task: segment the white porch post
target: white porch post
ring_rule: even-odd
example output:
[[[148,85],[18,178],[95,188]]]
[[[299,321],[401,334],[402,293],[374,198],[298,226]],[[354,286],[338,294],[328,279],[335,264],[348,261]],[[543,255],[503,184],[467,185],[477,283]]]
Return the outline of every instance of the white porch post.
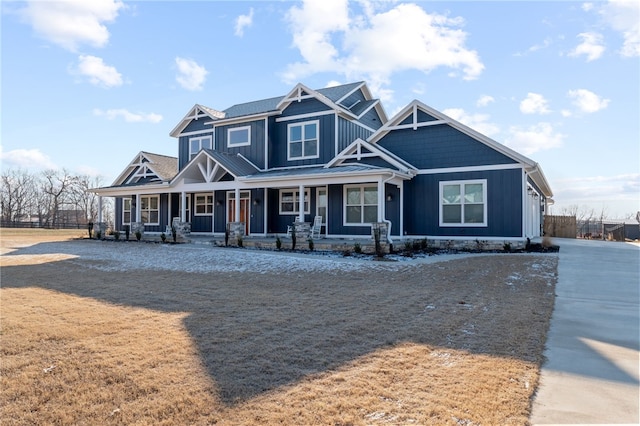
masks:
[[[237,186],[235,189],[235,211],[234,222],[238,223],[239,221],[240,223],[240,190]]]
[[[167,207],[167,217],[168,225],[171,226],[172,224],[172,195],[173,194],[169,193],[167,195],[168,200]]]
[[[382,178],[381,177],[378,181],[378,222],[383,222],[385,218],[385,199],[384,190],[385,186],[382,180]]]
[[[300,222],[304,222],[304,185],[300,185],[299,188],[299,212],[298,221]]]
[[[139,193],[137,194],[136,195],[136,222],[141,222],[141,197]]]
[[[212,191],[212,218],[211,233],[214,234],[215,230],[215,212],[216,204],[215,191]]]
[[[186,193],[187,192],[183,191],[181,193],[181,213],[180,211],[181,222],[186,222]]]
[[[103,205],[102,196],[98,196],[98,221],[99,223],[103,222],[103,214],[102,209],[103,211]]]

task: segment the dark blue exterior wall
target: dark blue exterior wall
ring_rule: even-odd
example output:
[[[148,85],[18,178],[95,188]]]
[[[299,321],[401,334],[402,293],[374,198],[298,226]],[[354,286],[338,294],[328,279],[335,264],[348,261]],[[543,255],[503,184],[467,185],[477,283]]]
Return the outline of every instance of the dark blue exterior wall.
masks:
[[[335,117],[332,113],[331,115],[321,115],[316,117],[279,122],[274,122],[270,127],[269,167],[286,167],[319,164],[324,164],[331,160],[335,155]],[[319,157],[314,159],[299,160],[291,161],[287,161],[287,133],[289,124],[305,122],[314,120],[319,120]]]
[[[179,137],[178,153],[178,157],[179,169],[180,171],[189,161],[189,141],[191,138],[203,136],[212,136],[212,132],[210,131],[208,132],[204,132],[201,134],[196,134],[189,136],[183,136]],[[197,121],[203,121],[202,119]]]
[[[256,120],[249,122],[225,126],[216,127],[215,132],[215,151],[224,152],[235,154],[239,153],[260,168],[265,168],[264,142],[265,138],[265,120]],[[232,147],[228,147],[227,136],[227,129],[250,126],[251,128],[250,132],[251,144],[246,146]]]
[[[291,225],[295,221],[297,221],[298,215],[279,215],[279,199],[280,189],[269,189],[267,194],[268,200],[268,214],[267,233],[276,234],[285,234],[287,230],[287,226]],[[316,211],[316,188],[311,187],[310,190],[310,214],[305,214],[304,218],[305,222],[312,222]]]
[[[419,128],[415,131],[412,129],[394,130],[390,132],[377,143],[410,163],[419,169],[458,167],[515,163],[515,161],[490,147],[445,124]]]
[[[366,140],[372,133],[372,132],[358,125],[343,118],[339,117],[338,120],[338,133],[339,137],[338,148],[338,152],[342,151],[345,148],[354,141],[359,138],[366,141]]]
[[[408,235],[491,237],[522,237],[522,169],[510,169],[506,170],[420,175],[404,184],[404,231]],[[439,182],[444,181],[487,179],[487,227],[439,227]]]

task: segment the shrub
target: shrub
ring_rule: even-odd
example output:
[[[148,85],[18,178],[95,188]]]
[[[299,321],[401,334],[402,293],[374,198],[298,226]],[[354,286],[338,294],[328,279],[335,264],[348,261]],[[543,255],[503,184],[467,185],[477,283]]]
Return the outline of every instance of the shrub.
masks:
[[[404,255],[407,256],[411,256],[413,251],[413,245],[412,241],[405,241],[404,244]]]
[[[243,247],[243,239],[241,235],[240,234],[237,238],[237,243],[238,247]]]
[[[421,250],[421,245],[422,247],[420,240],[413,240],[411,244],[413,246],[411,247],[414,252]]]
[[[277,236],[276,239],[276,246],[277,250],[281,250],[282,246],[282,242],[279,236]]]
[[[360,244],[361,243],[356,242],[354,245],[354,252],[358,254],[361,254],[362,252],[362,248]]]
[[[177,230],[175,226],[172,226],[171,228],[172,238],[174,243],[176,243],[177,239]]]
[[[422,238],[424,239],[420,240],[420,249],[424,252],[426,252],[428,249],[428,243],[427,238]]]
[[[510,242],[505,242],[503,245],[503,250],[506,252],[510,252],[512,251],[512,247]]]
[[[308,241],[308,246],[310,251],[313,251],[314,249],[314,242],[312,238],[309,238]]]
[[[162,233],[161,233],[160,237],[162,241],[162,243],[165,243],[166,242],[166,238],[167,238],[164,232]]]
[[[297,241],[295,225],[293,225],[292,228],[291,232],[292,244],[292,250],[295,250],[296,245]]]
[[[136,229],[135,236],[137,241],[139,242],[141,239],[142,235],[141,231],[137,230]]]
[[[116,230],[114,230],[112,231],[112,235],[113,235],[115,240],[118,241],[120,238],[120,232]]]
[[[96,239],[100,239],[98,240],[102,239],[102,233],[100,231],[96,231]]]
[[[125,225],[124,227],[125,231],[125,236],[127,241],[129,241],[130,233],[130,227],[129,225]]]

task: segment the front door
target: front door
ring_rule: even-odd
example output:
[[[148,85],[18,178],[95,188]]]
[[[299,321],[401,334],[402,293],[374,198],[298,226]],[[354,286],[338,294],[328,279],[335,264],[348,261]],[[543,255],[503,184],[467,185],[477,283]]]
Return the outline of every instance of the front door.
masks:
[[[239,206],[240,210],[240,221],[245,223],[245,235],[249,235],[250,191],[241,191],[240,194],[240,202]],[[235,222],[236,204],[235,196],[235,192],[231,191],[227,193],[228,204],[227,213],[227,222]]]

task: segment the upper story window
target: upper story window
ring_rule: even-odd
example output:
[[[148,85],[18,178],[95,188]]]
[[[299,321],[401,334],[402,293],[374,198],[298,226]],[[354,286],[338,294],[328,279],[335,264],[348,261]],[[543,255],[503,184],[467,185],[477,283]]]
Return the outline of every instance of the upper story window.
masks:
[[[230,128],[227,131],[227,143],[228,147],[234,147],[250,145],[251,143],[251,127],[249,126],[242,127]]]
[[[212,148],[212,136],[200,136],[198,137],[193,137],[189,139],[189,160],[193,159],[198,153],[201,149],[205,148],[210,149]]]
[[[288,125],[288,160],[293,160],[315,158],[319,157],[319,120],[300,123],[293,123]]]
[[[467,181],[454,181],[440,182],[440,226],[487,226],[487,180],[469,180]]]

